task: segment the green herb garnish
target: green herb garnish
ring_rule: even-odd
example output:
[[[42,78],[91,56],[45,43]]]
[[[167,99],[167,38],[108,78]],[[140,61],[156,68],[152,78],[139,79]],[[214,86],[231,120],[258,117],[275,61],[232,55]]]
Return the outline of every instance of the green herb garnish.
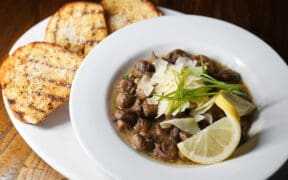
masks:
[[[127,74],[123,76],[124,81],[125,80],[129,80],[129,75]]]
[[[165,95],[160,95],[158,101],[165,100],[169,100],[171,103],[169,114],[173,113],[175,111],[179,108],[185,103],[190,101],[196,98],[203,97],[210,97],[220,92],[228,92],[233,93],[239,95],[244,95],[242,90],[243,86],[244,85],[238,84],[230,84],[220,81],[219,81],[207,74],[202,58],[201,59],[201,67],[202,71],[201,73],[197,73],[187,68],[186,68],[180,73],[174,72],[174,77],[176,77],[177,88],[176,90]],[[200,78],[204,83],[205,84],[197,88],[191,89],[189,89],[185,88],[185,83],[187,79],[190,76],[194,76]]]

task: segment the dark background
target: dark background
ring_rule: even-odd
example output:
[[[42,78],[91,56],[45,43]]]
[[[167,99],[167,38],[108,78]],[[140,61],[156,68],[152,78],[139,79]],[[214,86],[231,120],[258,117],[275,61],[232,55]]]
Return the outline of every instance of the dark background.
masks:
[[[240,26],[256,35],[262,39],[278,52],[283,59],[288,63],[288,0],[151,0],[159,6],[161,6],[176,10],[184,13],[200,15],[212,17],[224,20]],[[54,12],[65,3],[71,1],[65,0],[2,0],[0,3],[0,57],[1,62],[3,61],[11,47],[18,37],[36,23],[52,14]],[[274,180],[279,179],[288,179],[288,162],[270,178]],[[7,127],[9,131],[13,128],[12,123],[8,122]],[[251,169],[251,172],[258,171],[262,172],[260,168],[255,167],[255,169]],[[5,135],[0,133],[0,143],[1,145],[1,140]],[[3,175],[0,170],[0,179]],[[0,150],[0,162],[1,160],[1,149]],[[17,164],[19,168],[21,168],[21,165]],[[6,113],[5,111],[1,111],[1,113]],[[7,114],[3,115],[7,118]]]

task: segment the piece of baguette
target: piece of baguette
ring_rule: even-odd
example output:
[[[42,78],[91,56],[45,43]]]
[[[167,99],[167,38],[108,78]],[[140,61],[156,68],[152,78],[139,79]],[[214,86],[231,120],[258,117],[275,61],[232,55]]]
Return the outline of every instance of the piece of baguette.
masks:
[[[139,21],[150,18],[161,16],[162,14],[150,1],[146,0],[102,0],[101,3],[103,6],[104,10],[106,14],[109,31],[111,33],[125,26],[133,23]]]
[[[55,43],[66,48],[74,51],[81,55],[87,55],[91,49],[107,36],[107,28],[106,23],[103,12],[103,7],[97,3],[87,2],[72,2],[65,5],[58,10],[51,18],[46,29],[45,37],[45,41]]]
[[[12,111],[18,119],[24,122],[32,124],[38,124],[44,121],[45,117],[56,108],[64,102],[68,100],[72,81],[76,71],[82,61],[82,57],[71,51],[57,45],[45,42],[34,42],[18,48],[12,55],[5,60],[0,69],[0,77],[1,87]]]

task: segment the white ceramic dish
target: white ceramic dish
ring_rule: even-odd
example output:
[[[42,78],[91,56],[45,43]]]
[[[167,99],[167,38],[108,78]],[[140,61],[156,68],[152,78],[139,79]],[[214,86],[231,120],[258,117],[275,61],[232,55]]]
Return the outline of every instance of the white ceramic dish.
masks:
[[[48,118],[43,126],[35,126],[22,123],[17,120],[11,112],[5,99],[3,97],[8,114],[14,125],[22,137],[37,154],[50,165],[65,176],[71,179],[97,179],[101,180],[112,179],[104,173],[98,168],[96,163],[89,158],[83,150],[77,140],[72,130],[68,109],[68,103],[62,106],[52,113]],[[49,18],[47,18],[31,28],[19,38],[11,49],[9,54],[12,54],[18,47],[34,41],[43,41],[45,31]],[[167,15],[181,15],[182,13],[167,9],[161,8],[162,11]]]
[[[170,16],[150,20],[132,25],[113,34],[106,39],[88,55],[76,74],[72,87],[70,103],[70,115],[73,127],[80,142],[91,157],[112,177],[125,180],[132,179],[144,180],[148,179],[179,179],[183,180],[198,179],[266,179],[284,163],[288,156],[288,133],[287,129],[288,123],[284,117],[288,117],[288,95],[286,90],[288,86],[288,70],[286,65],[276,52],[260,39],[248,32],[234,25],[215,19],[196,16]],[[238,71],[249,87],[260,112],[250,131],[250,139],[236,151],[232,158],[221,163],[208,166],[173,166],[157,162],[146,158],[130,148],[122,141],[112,127],[108,113],[109,101],[113,84],[133,62],[141,58],[150,57],[152,50],[157,54],[162,54],[176,48],[180,48],[193,53],[207,55]]]

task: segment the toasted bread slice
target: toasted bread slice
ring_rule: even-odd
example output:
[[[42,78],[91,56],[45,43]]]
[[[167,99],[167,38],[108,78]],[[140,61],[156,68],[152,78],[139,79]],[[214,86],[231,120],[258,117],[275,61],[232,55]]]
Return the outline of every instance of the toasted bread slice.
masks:
[[[87,2],[73,2],[65,5],[56,12],[51,18],[46,29],[45,38],[46,41],[55,43],[66,48],[74,51],[81,55],[87,55],[89,51],[103,39],[107,36],[107,28],[106,23],[103,12],[103,7],[97,3]]]
[[[108,18],[107,22],[109,28],[109,32],[113,32],[125,26],[133,23],[139,21],[146,19],[160,16],[162,14],[152,3],[147,0],[102,0],[101,3]]]
[[[76,71],[82,61],[82,57],[73,52],[56,45],[45,42],[35,42],[19,48],[13,53],[13,55],[7,58],[2,65],[0,71],[0,80],[2,89],[12,111],[18,119],[28,123],[35,124],[41,123],[48,114],[64,102],[68,100],[72,81]]]

